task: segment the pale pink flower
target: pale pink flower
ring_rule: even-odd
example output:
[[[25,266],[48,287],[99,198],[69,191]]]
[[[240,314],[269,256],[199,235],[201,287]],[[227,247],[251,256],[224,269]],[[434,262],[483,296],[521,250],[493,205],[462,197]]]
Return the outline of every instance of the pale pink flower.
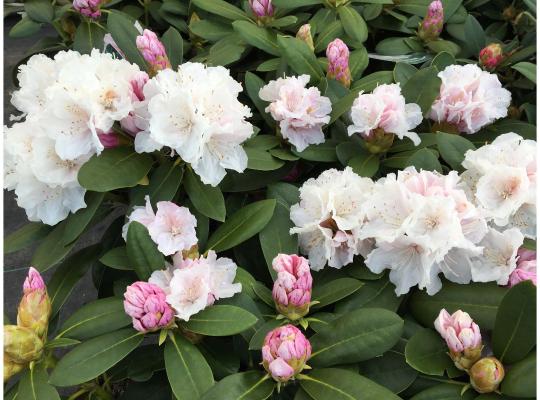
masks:
[[[359,93],[352,106],[351,111],[351,117],[353,124],[348,127],[348,132],[349,136],[358,133],[366,140],[370,140],[374,134],[376,130],[383,130],[384,132],[394,134],[400,138],[409,137],[417,146],[420,142],[420,138],[416,133],[411,131],[422,122],[422,113],[420,107],[414,103],[406,103],[401,91],[399,84],[384,84],[379,86],[370,94]]]
[[[134,329],[143,332],[152,332],[170,326],[174,316],[172,308],[167,304],[165,292],[159,287],[151,283],[143,282],[137,282],[127,287],[124,296],[124,307],[125,311],[132,319]]]
[[[275,120],[280,123],[281,135],[295,147],[297,151],[303,151],[309,144],[319,144],[324,142],[324,135],[321,128],[330,121],[331,103],[329,98],[322,96],[316,87],[305,88],[310,79],[309,75],[302,75],[298,77],[281,78],[270,82],[259,91],[259,98],[272,103],[264,110],[270,113]]]
[[[438,38],[442,31],[444,22],[444,12],[442,2],[439,0],[435,0],[430,3],[425,17],[421,23],[419,29],[418,34],[421,39],[428,41],[434,40]]]
[[[251,9],[256,17],[269,17],[273,16],[274,12],[274,10],[272,4],[272,0],[249,0],[249,4]]]
[[[144,87],[149,79],[148,73],[140,71],[130,82],[132,90],[131,96],[136,110],[130,112],[127,117],[126,117],[120,121],[121,126],[125,131],[133,136],[146,128],[147,122],[140,114],[148,105],[144,102],[145,98],[144,93]]]
[[[518,260],[517,267],[510,275],[509,279],[508,286],[511,287],[523,281],[528,280],[532,281],[535,286],[537,281],[536,268],[537,261],[536,258],[536,252],[534,251],[523,248],[518,250]]]
[[[39,272],[34,268],[30,267],[28,274],[23,284],[23,293],[26,294],[33,291],[38,290],[42,290],[46,288],[44,281]]]
[[[82,15],[89,18],[96,19],[101,16],[101,12],[100,7],[102,0],[73,0],[73,8]]]
[[[137,36],[136,41],[137,47],[142,54],[144,58],[150,65],[154,72],[171,67],[167,54],[163,45],[155,33],[145,28],[142,35]]]
[[[123,226],[122,231],[122,236],[126,241],[129,224],[134,221],[138,222],[147,227],[154,221],[155,215],[151,205],[149,196],[147,195],[145,198],[145,206],[135,206],[131,214],[129,215],[127,223]]]
[[[277,278],[274,284],[272,293],[278,311],[292,320],[298,319],[306,314],[309,310],[309,305],[311,300],[312,284],[312,277],[308,260],[301,256],[295,255],[278,254],[274,259],[272,263],[272,267],[277,273]]]
[[[458,369],[468,369],[481,357],[482,343],[482,339],[479,327],[472,319],[469,314],[460,310],[451,315],[443,308],[434,323],[435,328],[446,342],[450,351],[450,355]]]
[[[342,83],[345,87],[349,87],[351,82],[351,75],[349,67],[349,50],[346,44],[341,39],[337,38],[335,40],[329,43],[326,50],[326,54],[328,61],[327,77],[334,79]]]
[[[263,366],[277,382],[285,382],[293,378],[302,371],[311,355],[311,345],[309,341],[298,328],[292,325],[286,325],[277,328],[271,331],[266,335],[262,349]]]
[[[197,243],[197,240],[195,228],[197,224],[197,220],[186,207],[181,207],[171,202],[165,201],[157,202],[157,211],[153,220],[147,226],[150,235],[152,239],[158,246],[158,250],[165,255],[171,255],[184,250],[188,250]]]
[[[504,57],[502,46],[498,43],[491,43],[480,51],[479,56],[479,62],[481,66],[488,70],[492,70],[496,68],[500,64]]]
[[[505,117],[511,100],[511,93],[502,87],[497,75],[482,70],[477,65],[469,64],[465,65],[450,65],[438,74],[441,81],[440,94],[433,104],[431,109],[430,118],[438,123],[447,123],[456,127],[459,131],[471,134],[476,132],[486,125],[490,124],[497,119]]]

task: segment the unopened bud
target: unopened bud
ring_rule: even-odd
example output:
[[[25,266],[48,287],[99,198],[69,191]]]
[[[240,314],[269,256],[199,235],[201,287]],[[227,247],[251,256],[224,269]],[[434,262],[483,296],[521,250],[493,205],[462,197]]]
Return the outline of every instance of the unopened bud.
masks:
[[[14,362],[9,356],[8,354],[4,353],[4,357],[3,361],[4,365],[4,382],[8,381],[11,377],[20,372],[26,367],[26,364],[18,363]]]
[[[378,154],[385,153],[389,150],[393,143],[395,136],[393,133],[386,132],[383,128],[377,128],[370,131],[369,135],[362,135],[366,149],[373,154]]]
[[[254,15],[258,18],[265,18],[272,17],[274,13],[273,5],[272,4],[272,0],[249,0],[249,4],[252,11]]]
[[[13,362],[21,364],[27,363],[31,361],[38,360],[43,355],[43,341],[37,336],[35,332],[28,328],[12,325],[4,325],[4,352],[9,358]]]
[[[504,57],[502,47],[499,43],[492,43],[481,50],[479,54],[479,62],[481,66],[488,70],[493,70],[500,64]]]
[[[298,31],[296,35],[296,37],[306,43],[311,50],[314,51],[314,44],[313,39],[311,33],[311,27],[309,23],[301,26]]]
[[[171,67],[168,57],[165,50],[164,46],[155,33],[147,29],[144,29],[143,33],[136,38],[136,43],[137,47],[143,56],[150,66],[152,74],[155,74],[159,71]]]
[[[101,16],[101,12],[100,7],[103,0],[73,0],[73,8],[82,15],[89,18],[93,19],[97,19]]]
[[[493,357],[486,357],[476,362],[469,371],[471,385],[478,393],[489,393],[495,391],[504,378],[505,374],[504,368],[500,361]]]
[[[344,86],[348,88],[351,82],[351,75],[349,67],[349,50],[345,43],[340,39],[338,38],[328,44],[326,51],[326,54],[328,61],[327,77],[339,81]]]
[[[34,331],[40,339],[46,338],[49,318],[51,314],[51,304],[44,281],[38,271],[31,266],[28,275],[24,283],[23,288],[24,295],[18,307],[17,323],[19,326],[28,328]]]
[[[442,2],[439,0],[435,0],[429,4],[427,13],[425,17],[419,26],[418,35],[422,40],[426,41],[432,41],[438,38],[442,32],[444,21],[444,12]]]

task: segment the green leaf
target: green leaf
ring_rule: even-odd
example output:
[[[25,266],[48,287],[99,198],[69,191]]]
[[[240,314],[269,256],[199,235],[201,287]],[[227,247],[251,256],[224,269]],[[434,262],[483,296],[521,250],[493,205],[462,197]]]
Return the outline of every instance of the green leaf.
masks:
[[[106,32],[98,24],[87,21],[83,21],[77,28],[74,39],[73,44],[73,50],[80,52],[82,54],[90,54],[93,48],[101,50],[103,48],[103,38]]]
[[[273,199],[258,201],[250,204],[240,209],[227,219],[222,225],[217,228],[209,239],[207,245],[207,250],[212,249],[218,252],[224,251],[242,243],[261,231],[266,225],[272,217],[276,201]]]
[[[40,240],[47,236],[47,234],[51,231],[51,227],[41,223],[35,222],[29,222],[4,238],[4,254],[8,254],[23,249],[32,243]]]
[[[475,146],[466,138],[455,134],[451,134],[443,132],[437,132],[436,137],[438,150],[441,156],[448,164],[453,169],[459,171],[463,171],[462,163],[465,157],[465,153],[469,150],[476,150]]]
[[[26,369],[21,378],[19,385],[18,393],[15,399],[24,400],[60,400],[60,397],[54,386],[50,385],[48,381],[48,376],[46,371],[41,364],[31,369]]]
[[[362,362],[359,366],[360,374],[389,389],[394,393],[399,393],[409,387],[419,374],[405,362],[404,355],[394,350],[390,350],[380,357]]]
[[[345,314],[330,323],[309,339],[313,348],[310,366],[329,366],[346,363],[353,363],[369,359],[381,354],[393,347],[400,337],[403,327],[403,320],[395,313],[382,309],[360,309]]]
[[[91,380],[102,374],[121,360],[137,347],[142,341],[144,336],[130,328],[128,328],[103,335],[89,340],[77,346],[62,358],[57,364],[50,377],[49,382],[54,385],[63,387],[77,385]]]
[[[207,64],[215,66],[225,66],[237,61],[241,58],[246,49],[246,44],[236,32],[225,37],[217,42],[210,48],[208,56],[206,59]]]
[[[278,327],[283,324],[283,320],[270,319],[260,326],[254,334],[251,339],[249,343],[249,350],[261,350],[266,336],[270,331]]]
[[[305,149],[301,153],[294,149],[291,149],[293,153],[301,158],[309,161],[326,162],[333,162],[337,161],[336,148],[336,141],[332,140],[326,140],[324,143],[316,145],[310,145]]]
[[[486,39],[484,31],[480,23],[476,19],[472,14],[468,14],[464,26],[464,33],[467,40],[466,44],[468,49],[475,55],[479,54],[480,51],[485,47],[486,43]]]
[[[518,63],[513,65],[511,68],[516,70],[533,82],[536,83],[536,65],[530,62],[520,62]]]
[[[183,58],[183,40],[181,35],[175,28],[171,26],[167,30],[163,35],[161,39],[165,49],[173,70],[176,70],[179,65],[182,64]]]
[[[289,9],[307,6],[322,4],[324,3],[324,0],[273,0],[273,4],[277,7],[285,9]]]
[[[112,11],[108,14],[107,21],[107,30],[111,35],[118,46],[125,55],[127,60],[136,64],[143,70],[148,70],[148,66],[142,55],[136,45],[136,38],[139,34],[134,25],[134,20],[127,15],[117,11]]]
[[[231,375],[221,380],[202,396],[201,400],[264,400],[270,397],[274,389],[274,382],[270,379],[269,375],[259,371],[249,371]]]
[[[87,192],[85,197],[86,207],[78,211],[74,214],[70,214],[65,221],[65,226],[63,234],[63,244],[68,245],[77,239],[84,231],[94,216],[104,197],[104,193],[92,192]]]
[[[368,28],[363,18],[353,7],[349,6],[343,6],[338,8],[338,13],[344,30],[346,34],[353,39],[361,43],[366,42],[368,35]]]
[[[107,252],[101,257],[99,261],[106,266],[114,269],[123,270],[133,270],[131,263],[127,254],[127,250],[125,246],[121,246],[112,249]]]
[[[413,153],[407,160],[407,165],[415,166],[418,170],[422,169],[428,171],[437,171],[442,173],[442,168],[438,159],[431,151],[426,148],[422,148]]]
[[[256,71],[261,72],[267,72],[274,71],[278,69],[281,63],[281,58],[273,58],[263,62],[257,67]],[[246,72],[246,76],[248,73],[250,72]]]
[[[100,248],[98,244],[83,249],[70,256],[56,269],[47,286],[49,297],[51,301],[52,311],[52,316],[56,315],[69,296],[75,286],[79,281],[93,265],[98,256]]]
[[[54,10],[53,5],[50,0],[26,0],[24,3],[24,9],[28,16],[29,17],[36,22],[51,23],[54,17]]]
[[[42,24],[34,21],[26,16],[25,16],[11,28],[8,34],[10,38],[22,38],[30,36],[38,32],[41,28]]]
[[[323,77],[324,73],[313,51],[309,48],[307,44],[300,39],[278,35],[277,42],[281,50],[283,58],[285,59],[291,68],[293,70],[298,74],[307,74],[311,76],[313,82],[318,82]]]
[[[269,289],[263,284],[257,281],[256,281],[251,284],[251,285],[254,292],[257,296],[260,299],[267,305],[272,308],[274,307],[274,301],[272,295],[272,291]]]
[[[140,180],[144,178],[149,171],[153,163],[152,157],[148,154],[143,154],[135,153],[132,148],[122,146],[104,150],[99,156],[95,155],[87,162],[83,164],[78,174],[79,183],[86,189],[99,192],[106,192],[121,188],[136,186]]]
[[[225,1],[221,0],[193,0],[191,3],[204,10],[230,20],[241,20],[250,21],[246,13],[237,7]]]
[[[402,88],[406,83],[414,74],[418,72],[418,69],[412,65],[402,62],[398,62],[395,66],[393,71],[394,81],[400,84]]]
[[[151,174],[148,185],[139,185],[131,189],[130,196],[130,205],[141,205],[145,203],[144,197],[148,194],[151,204],[155,206],[160,201],[172,201],[178,190],[182,182],[184,171],[182,166],[172,159],[168,159],[159,165]]]
[[[45,345],[46,350],[47,349],[55,349],[59,348],[70,347],[81,343],[80,341],[75,339],[65,338],[59,337],[61,338],[56,338],[48,341]]]
[[[127,234],[126,245],[127,256],[137,275],[140,279],[145,280],[149,278],[153,271],[163,269],[165,265],[164,255],[159,252],[156,245],[151,238],[146,227],[140,223],[132,220],[129,225]]]
[[[189,400],[200,399],[202,395],[213,385],[214,381],[213,375],[210,367],[196,346],[190,342],[181,335],[177,333],[174,334],[170,333],[164,351],[165,366],[169,382],[176,399],[181,400]]]
[[[525,397],[528,398],[535,398],[536,394],[536,352],[533,352],[524,359],[514,364],[506,371],[506,375],[503,381],[500,389],[503,394],[510,396],[515,396],[521,398]]]
[[[452,367],[453,363],[447,353],[448,349],[444,341],[439,334],[432,329],[426,328],[415,333],[407,343],[405,350],[405,355],[407,363],[418,371],[430,375],[443,375],[445,370]]]
[[[471,400],[475,398],[477,394],[473,389],[469,390],[462,395],[463,385],[459,384],[439,384],[424,390],[411,397],[411,400]]]
[[[260,99],[259,94],[260,89],[266,84],[263,80],[253,73],[248,71],[245,75],[245,84],[246,90],[250,98],[257,109],[267,124],[271,127],[275,127],[275,121],[271,117],[265,110],[267,103]],[[267,136],[277,140],[277,137],[268,135],[257,135],[254,139]],[[243,144],[247,146],[247,143]],[[277,142],[279,143],[279,139]]]
[[[369,61],[368,53],[365,47],[360,48],[355,50],[350,53],[349,61],[349,65],[351,76],[353,80],[360,78],[365,69],[367,68]]]
[[[359,289],[364,284],[360,281],[352,278],[339,278],[314,287],[312,295],[312,300],[320,302],[311,308],[314,310],[336,302],[350,295]]]
[[[428,42],[426,45],[429,49],[435,53],[439,53],[443,52],[452,56],[456,56],[461,50],[460,46],[451,41],[439,39],[437,40]],[[442,70],[437,67],[437,68],[440,72]]]
[[[258,26],[249,21],[236,21],[232,23],[234,29],[247,43],[272,55],[277,56],[281,55],[276,39],[276,35],[272,30]]]
[[[276,147],[280,145],[280,141],[277,136],[271,135],[261,134],[247,140],[244,144],[244,147],[248,147],[255,148],[263,150],[269,150]]]
[[[438,72],[437,68],[433,66],[421,69],[408,79],[407,83],[402,87],[402,93],[405,98],[407,103],[415,103],[419,105],[424,115],[431,109],[431,106],[439,94],[441,79],[437,76]]]
[[[322,26],[323,28],[317,36],[314,45],[316,54],[326,49],[329,43],[336,38],[342,36],[344,32],[342,24],[340,20],[332,20],[332,21]]]
[[[248,169],[258,170],[263,171],[269,171],[278,169],[284,165],[284,161],[278,159],[273,157],[270,153],[264,150],[256,148],[249,147],[245,146],[244,149],[248,157]]]
[[[525,281],[512,287],[503,298],[499,306],[492,335],[492,345],[495,356],[505,365],[514,363],[523,359],[536,344],[536,288],[531,281]]]
[[[514,132],[526,139],[536,140],[536,128],[534,125],[518,120],[506,118],[499,120],[494,123],[487,126],[480,131],[471,136],[471,141],[479,147],[494,140],[499,135],[509,132]]]
[[[348,161],[348,165],[352,168],[355,173],[363,177],[371,177],[376,174],[379,168],[380,161],[378,155],[367,152],[363,152],[366,154],[358,155],[353,157]]]
[[[185,175],[184,186],[185,190],[194,206],[201,214],[218,221],[224,221],[226,213],[224,198],[219,188],[204,184],[196,174],[189,168],[188,168]]]
[[[385,56],[401,56],[409,54],[424,51],[421,42],[416,38],[390,37],[382,40],[377,44],[375,49],[377,54]]]
[[[415,291],[412,295],[409,301],[409,306],[414,318],[427,327],[432,327],[434,321],[437,317],[441,309],[445,308],[450,313],[460,310],[468,312],[478,325],[487,330],[492,330],[494,326],[498,307],[507,291],[508,290],[493,283],[472,283],[465,285],[456,284],[448,282],[444,282],[442,289],[434,295],[429,295],[424,291]]]
[[[86,304],[73,313],[63,324],[59,331],[60,332],[57,336],[62,336],[82,340],[98,336],[124,327],[131,324],[131,319],[125,312],[122,300],[119,298],[111,297],[96,300]]]
[[[242,332],[254,325],[257,321],[257,317],[251,313],[239,307],[228,305],[214,305],[203,310],[193,316],[186,322],[181,324],[188,330],[197,333],[208,336],[225,336],[234,335]]]
[[[308,376],[303,376],[300,382],[301,387],[315,400],[326,400],[330,399],[337,400],[399,400],[399,398],[390,391],[382,386],[358,374],[344,369],[330,368],[328,369],[316,369],[310,372]]]
[[[396,311],[403,299],[403,296],[397,297],[395,294],[395,286],[386,278],[382,279],[377,279],[366,282],[365,281],[363,286],[350,296],[339,302],[335,307],[335,312],[343,313],[361,308],[383,308],[392,311]]]
[[[455,56],[450,53],[443,51],[436,55],[431,62],[431,66],[435,66],[436,67],[438,71],[442,71],[447,67],[456,63]]]
[[[191,21],[189,27],[191,32],[195,34],[195,35],[212,42],[215,42],[232,33],[233,31],[232,27],[230,23],[226,24],[208,20]]]

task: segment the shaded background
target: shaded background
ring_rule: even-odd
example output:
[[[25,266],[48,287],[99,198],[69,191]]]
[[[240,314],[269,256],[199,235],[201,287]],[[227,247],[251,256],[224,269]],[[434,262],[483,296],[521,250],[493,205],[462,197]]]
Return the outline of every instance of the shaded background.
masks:
[[[10,125],[9,116],[16,113],[15,109],[10,103],[11,94],[16,87],[13,78],[13,69],[17,62],[23,58],[28,50],[37,40],[46,35],[54,35],[53,30],[43,28],[39,33],[31,37],[20,39],[9,38],[8,33],[12,26],[21,18],[15,15],[4,20],[4,125]],[[4,314],[13,323],[16,319],[17,307],[22,295],[22,285],[28,270],[34,249],[37,245],[33,245],[14,253],[4,255]],[[63,320],[82,305],[96,298],[97,294],[92,282],[90,270],[83,279],[78,282],[67,301],[62,308],[60,319]],[[28,221],[24,210],[18,207],[13,192],[4,191],[4,237],[26,224]],[[75,250],[97,242],[106,226],[98,225],[80,239],[79,243],[75,246]],[[54,268],[44,273],[46,283],[50,278]]]

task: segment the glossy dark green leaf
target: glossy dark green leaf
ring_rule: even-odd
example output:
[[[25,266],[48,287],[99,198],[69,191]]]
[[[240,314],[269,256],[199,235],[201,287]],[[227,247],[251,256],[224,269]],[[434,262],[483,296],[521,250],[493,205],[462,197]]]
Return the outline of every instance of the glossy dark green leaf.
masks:
[[[258,26],[251,22],[239,20],[232,23],[234,29],[242,38],[247,43],[272,55],[277,56],[281,54],[277,41],[276,34],[270,29]]]
[[[80,168],[78,175],[79,183],[86,189],[98,192],[107,192],[116,189],[134,186],[144,178],[149,171],[153,163],[152,157],[148,154],[141,154],[134,152],[133,148],[125,147],[115,147],[117,148],[105,149],[99,156],[95,155]]]
[[[181,324],[190,331],[208,336],[228,336],[240,333],[257,323],[257,317],[251,313],[239,307],[228,305],[215,305],[205,309],[194,315],[186,322]]]
[[[35,22],[27,16],[25,16],[18,21],[9,31],[9,38],[22,38],[30,36],[38,32],[42,28],[42,23]]]
[[[103,38],[106,32],[98,24],[85,21],[81,22],[76,31],[73,43],[73,50],[80,52],[82,54],[90,54],[93,48],[101,50],[103,48]]]
[[[264,340],[267,334],[272,330],[278,327],[283,324],[283,320],[278,320],[274,318],[267,321],[262,325],[257,330],[252,337],[249,343],[249,350],[259,350],[262,348]]]
[[[361,47],[361,48],[354,50],[350,53],[349,64],[352,80],[359,79],[366,68],[367,68],[369,61],[368,53],[365,47]]]
[[[336,148],[336,142],[332,140],[326,140],[324,143],[316,145],[310,145],[305,149],[301,153],[293,149],[292,150],[293,153],[301,158],[309,161],[326,162],[333,162],[337,161]]]
[[[112,249],[107,252],[101,257],[99,261],[103,264],[109,267],[114,269],[125,270],[133,270],[133,267],[129,258],[127,254],[127,250],[125,246],[121,246]]]
[[[336,312],[343,313],[355,310],[361,308],[382,308],[396,312],[404,296],[396,296],[395,291],[395,287],[387,278],[373,279],[373,276],[370,281],[365,281],[362,287],[361,287],[351,295],[336,304],[335,309]]]
[[[409,78],[406,84],[402,87],[402,91],[407,103],[415,103],[419,105],[424,115],[430,110],[432,104],[439,94],[441,79],[437,76],[438,72],[437,68],[433,66],[421,69]]]
[[[245,12],[233,5],[223,0],[193,0],[192,3],[198,7],[204,10],[230,20],[244,20],[249,21],[249,19]]]
[[[437,146],[438,150],[441,156],[448,164],[452,169],[460,171],[464,169],[461,165],[465,157],[465,153],[469,150],[474,150],[476,149],[473,143],[466,138],[455,134],[451,134],[443,132],[439,132],[436,134]]]
[[[436,385],[420,392],[413,396],[411,400],[474,400],[477,394],[474,390],[470,389],[462,395],[461,393],[464,385],[456,384],[450,384],[445,383]]]
[[[361,43],[366,41],[368,36],[368,28],[366,23],[362,16],[351,6],[343,6],[338,8],[338,12],[343,28],[348,36],[357,41]]]
[[[533,82],[536,83],[536,65],[530,62],[520,62],[513,65],[512,68],[516,70]]]
[[[78,211],[74,214],[70,214],[65,221],[65,226],[63,234],[63,241],[65,245],[68,245],[77,239],[84,231],[90,223],[102,202],[104,197],[104,193],[94,192],[87,192],[85,197],[86,207]]]
[[[111,35],[115,42],[125,55],[128,61],[135,63],[143,70],[147,70],[148,66],[142,55],[136,45],[136,37],[140,34],[134,25],[134,20],[126,14],[117,11],[113,11],[108,14],[107,21],[107,30]]]
[[[53,3],[48,0],[26,0],[24,3],[24,9],[28,16],[29,17],[36,22],[51,23],[54,17],[54,12]]]
[[[171,26],[167,30],[163,35],[161,39],[166,51],[168,57],[171,64],[171,67],[174,71],[182,63],[183,59],[183,40],[179,32],[175,28]]]
[[[43,239],[51,231],[51,227],[41,223],[35,222],[29,222],[4,238],[4,253],[8,254],[22,249],[34,242]]]
[[[395,393],[400,393],[412,384],[418,375],[418,372],[408,365],[405,360],[404,355],[394,350],[390,350],[381,357],[376,358],[362,362],[359,366],[360,374],[385,387]]]
[[[536,356],[536,352],[533,352],[524,359],[512,365],[511,367],[507,369],[505,377],[500,388],[501,392],[506,395],[521,398],[535,398],[536,392],[536,379],[537,381],[536,368],[537,363]]]
[[[249,371],[231,375],[218,382],[207,392],[202,396],[201,400],[264,400],[270,397],[274,389],[274,383],[268,375],[260,371]]]
[[[374,176],[377,172],[379,168],[380,163],[379,156],[365,151],[362,155],[357,155],[351,158],[348,162],[348,166],[350,166],[357,175],[364,177],[370,177]]]
[[[184,187],[191,201],[197,210],[202,214],[210,218],[220,221],[224,221],[226,213],[224,198],[219,188],[204,184],[200,179],[191,169],[187,169],[184,180]]]
[[[248,157],[248,169],[264,171],[269,171],[278,169],[284,165],[284,161],[274,157],[267,151],[260,149],[246,146],[244,149]]]
[[[484,31],[480,23],[476,19],[475,17],[469,14],[466,19],[464,26],[464,32],[467,39],[466,43],[467,47],[472,53],[476,55],[485,47],[486,43],[486,39]]]
[[[439,53],[435,56],[431,62],[431,65],[436,67],[438,71],[443,71],[447,66],[455,64],[455,57],[451,53],[445,52],[444,51]]]
[[[176,399],[181,400],[189,400],[200,399],[202,395],[213,385],[214,381],[211,368],[195,345],[190,342],[180,334],[170,334],[165,346],[165,364],[168,380]]]
[[[266,122],[270,127],[275,127],[275,122],[273,119],[265,110],[268,104],[259,98],[259,90],[267,84],[259,77],[253,73],[248,71],[245,75],[245,86],[247,93],[260,114]],[[254,139],[260,136],[267,136],[277,140],[277,136],[263,135],[257,135]],[[243,144],[245,147],[248,143],[247,142]],[[279,139],[278,142],[279,145]]]
[[[131,189],[130,194],[130,205],[145,205],[145,197],[147,194],[153,207],[160,201],[172,201],[178,190],[183,180],[184,168],[178,162],[173,159],[167,159],[158,166],[151,174],[148,185],[139,185]]]
[[[433,152],[425,148],[422,148],[413,153],[408,159],[407,164],[416,167],[417,170],[436,171],[442,173],[442,168],[440,163],[437,158],[433,153]]]
[[[336,302],[350,295],[362,287],[363,283],[357,279],[349,278],[340,278],[315,286],[313,290],[312,297],[312,301],[318,301],[319,303],[314,305],[312,308],[314,310]]]
[[[26,369],[21,378],[19,385],[18,394],[16,398],[22,400],[60,400],[60,397],[57,391],[48,381],[48,376],[46,371],[41,364],[34,367],[32,370]]]
[[[318,62],[316,57],[312,50],[308,47],[306,43],[296,38],[282,36],[278,35],[277,42],[282,53],[282,57],[284,57],[289,65],[298,75],[305,74],[310,75],[313,81],[316,82],[322,78],[324,74],[320,65]]]
[[[76,241],[65,245],[63,241],[64,233],[66,225],[64,221],[55,226],[53,230],[41,241],[32,258],[31,265],[33,266],[41,272],[45,271],[58,263],[69,253],[76,243]]]
[[[418,70],[417,68],[410,64],[405,63],[401,62],[397,62],[395,66],[393,71],[394,81],[401,84],[400,85],[402,88],[406,83]]]
[[[276,202],[273,198],[252,203],[242,208],[232,215],[221,225],[216,229],[209,239],[207,245],[207,249],[212,249],[218,252],[229,249],[247,240],[262,230],[272,217]]]
[[[144,336],[132,329],[128,328],[103,335],[89,340],[77,346],[63,357],[60,360],[52,372],[49,382],[56,386],[74,386],[92,380],[106,371],[125,357],[139,345]]]
[[[536,344],[536,288],[531,281],[525,281],[512,287],[503,298],[499,306],[492,335],[492,345],[495,356],[506,365],[514,363],[523,359]]]
[[[445,370],[452,367],[453,363],[447,353],[448,348],[445,342],[434,329],[426,328],[415,333],[407,343],[405,350],[405,355],[407,363],[419,372],[430,375],[443,375]]]
[[[156,245],[151,238],[146,227],[138,222],[134,221],[129,224],[126,242],[126,251],[130,263],[140,279],[147,280],[153,271],[163,269],[165,265],[164,255],[159,252]]]

